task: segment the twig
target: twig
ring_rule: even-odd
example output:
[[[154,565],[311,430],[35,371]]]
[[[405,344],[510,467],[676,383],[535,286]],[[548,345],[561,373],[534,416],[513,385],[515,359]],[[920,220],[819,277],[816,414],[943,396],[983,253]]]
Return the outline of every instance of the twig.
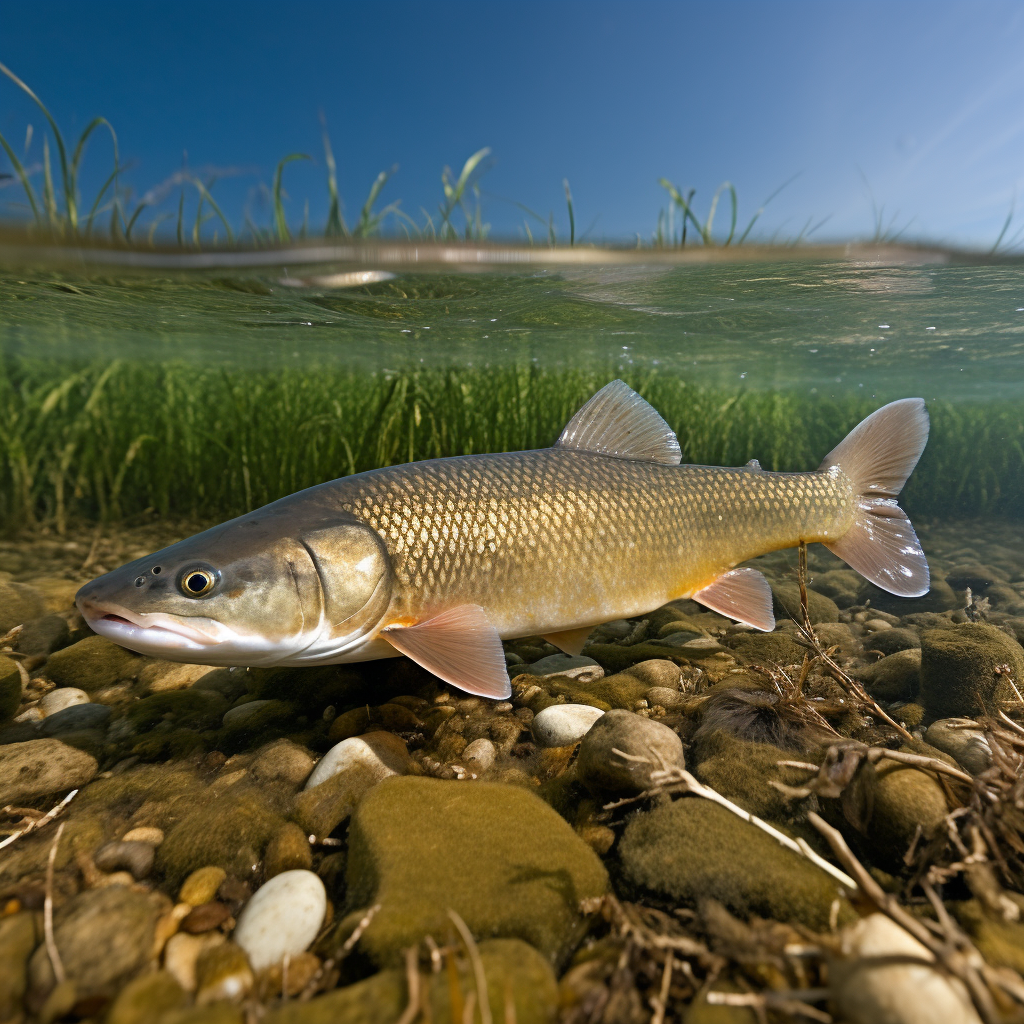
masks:
[[[795,841],[766,822],[733,803],[713,789],[702,784],[685,769],[673,767],[668,769],[653,771],[650,776],[653,786],[636,797],[628,798],[605,805],[604,810],[610,810],[644,799],[670,789],[702,797],[718,804],[737,816],[765,832],[786,848],[807,859],[826,872],[851,892],[857,888],[856,881],[821,857],[804,842]],[[647,762],[645,758],[635,755],[629,755],[613,747],[613,753],[627,760]]]
[[[56,805],[44,815],[29,822],[25,827],[9,836],[0,842],[0,850],[26,835],[42,827],[57,816],[77,794],[78,788],[70,792]],[[5,806],[4,811],[8,812],[12,809]]]
[[[67,822],[62,822],[58,828],[51,846],[49,853],[47,865],[44,907],[44,932],[45,944],[57,984],[63,984],[66,979],[64,968],[54,939],[53,926],[53,878],[55,861],[58,845]]]
[[[349,954],[358,942],[382,905],[378,903],[370,907],[358,923],[336,956],[326,959],[302,991],[299,997],[300,1003],[310,1000],[316,992],[322,980],[335,965]]]
[[[455,911],[449,908],[447,913],[458,931],[465,945],[473,969],[476,991],[479,996],[481,1024],[493,1024],[483,964],[476,942],[461,916]]]
[[[734,993],[711,991],[706,994],[706,1002],[711,1005],[746,1007],[756,1010],[775,1009],[787,1014],[803,1016],[825,1024],[832,1024],[832,1016],[809,1005],[797,996],[821,999],[827,999],[831,990],[821,989],[808,992],[792,993],[767,991],[762,993]]]
[[[421,1009],[420,979],[417,948],[413,946],[405,950],[405,960],[408,997],[408,1005],[396,1024],[411,1024],[419,1014]]]
[[[662,975],[661,986],[658,997],[654,1000],[655,1006],[655,1012],[651,1020],[651,1024],[664,1024],[665,1015],[674,965],[674,955],[670,949],[666,957]]]
[[[963,933],[940,940],[921,922],[909,914],[894,897],[883,890],[852,853],[841,834],[814,812],[808,812],[808,820],[827,840],[836,856],[856,879],[860,891],[881,912],[919,941],[945,969],[963,982],[975,1007],[985,1024],[999,1024],[1000,1019],[991,992],[974,964],[984,964],[983,959]],[[953,939],[968,955],[955,948]]]

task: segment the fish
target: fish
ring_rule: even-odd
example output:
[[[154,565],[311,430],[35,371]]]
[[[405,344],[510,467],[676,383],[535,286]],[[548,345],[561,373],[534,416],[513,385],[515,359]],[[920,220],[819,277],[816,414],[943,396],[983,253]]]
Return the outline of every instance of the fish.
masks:
[[[763,470],[755,460],[740,468],[682,465],[679,441],[656,409],[619,379],[602,388],[573,416],[552,448],[440,458],[368,471],[310,487],[124,565],[82,586],[75,598],[92,630],[135,652],[175,661],[248,667],[338,664],[405,655],[445,682],[470,693],[501,700],[512,693],[501,641],[539,634],[567,653],[578,654],[594,627],[611,620],[639,616],[674,600],[687,599],[761,631],[775,628],[770,584],[758,570],[740,564],[771,551],[819,541],[868,580],[896,596],[915,597],[929,592],[929,566],[912,525],[896,499],[925,448],[930,421],[922,398],[899,399],[870,414],[811,472],[782,473]]]

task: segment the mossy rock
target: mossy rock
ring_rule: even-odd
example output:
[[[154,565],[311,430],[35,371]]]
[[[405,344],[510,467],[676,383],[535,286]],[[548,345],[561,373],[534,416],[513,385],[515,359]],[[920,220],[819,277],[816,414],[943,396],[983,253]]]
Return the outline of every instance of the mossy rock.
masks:
[[[839,608],[846,608],[852,605],[862,603],[862,596],[868,585],[865,579],[852,569],[835,569],[821,573],[815,573],[810,582],[816,592],[832,600]]]
[[[908,598],[896,596],[869,583],[863,596],[863,602],[870,602],[870,607],[901,616],[916,613],[940,612],[964,606],[952,588],[945,580],[932,576],[929,593],[917,598]]]
[[[874,698],[884,701],[908,701],[917,696],[920,686],[921,648],[911,647],[889,655],[855,673],[857,679],[863,682],[868,693]]]
[[[295,799],[292,817],[306,834],[323,838],[328,836],[351,815],[362,799],[380,780],[380,776],[365,765],[356,763],[319,784],[298,794]]]
[[[552,696],[564,696],[567,703],[592,705],[606,711],[612,709],[633,710],[639,700],[643,699],[650,685],[626,671],[618,673],[588,682],[562,676],[555,676],[545,680],[542,684]]]
[[[44,616],[47,610],[45,597],[34,588],[25,584],[4,581],[0,586],[0,635],[4,634],[14,627]]]
[[[172,884],[177,885],[194,870],[209,865],[223,868],[228,874],[244,880],[251,878],[271,837],[283,826],[284,820],[261,791],[240,781],[211,802],[188,813],[170,830],[157,852],[157,865]]]
[[[370,731],[407,732],[419,731],[424,724],[411,709],[396,703],[388,703],[374,707],[362,705],[339,715],[330,726],[329,739],[332,744]]]
[[[778,766],[781,760],[798,760],[803,756],[768,743],[752,742],[738,738],[722,730],[701,737],[693,751],[693,758],[699,758],[693,770],[698,779],[758,817],[776,821],[787,821],[793,817],[793,803],[770,783],[774,780],[790,786],[799,786],[807,780],[807,772]]]
[[[133,682],[147,663],[146,659],[100,636],[90,636],[51,655],[45,666],[45,675],[60,687],[77,687],[91,694],[123,682]]]
[[[5,656],[0,656],[0,726],[6,725],[14,718],[21,704],[22,692],[22,679],[21,674],[14,660]]]
[[[159,905],[146,895],[120,886],[83,891],[63,905],[54,917],[54,940],[67,977],[76,982],[79,999],[91,996],[111,996],[150,959]],[[37,994],[48,994],[55,985],[53,967],[45,945],[36,949],[29,963],[30,989]]]
[[[817,931],[828,930],[832,901],[840,898],[840,923],[857,919],[855,913],[833,878],[804,858],[783,847],[758,828],[708,800],[694,797],[681,799],[632,817],[618,846],[624,880],[638,889],[693,906],[706,897],[720,901],[733,913],[743,917],[758,916],[801,923]]]
[[[885,656],[891,655],[903,650],[920,649],[921,644],[919,635],[914,630],[897,627],[873,633],[862,640],[865,651],[876,651]]]
[[[524,939],[555,963],[568,956],[585,928],[579,909],[581,899],[603,895],[608,886],[607,872],[595,854],[553,809],[532,793],[516,786],[485,782],[462,783],[415,777],[395,777],[384,780],[366,795],[352,817],[349,834],[347,915],[329,943],[333,948],[344,941],[368,906],[378,903],[382,906],[360,939],[360,949],[382,967],[399,961],[402,951],[428,935],[443,936],[450,930],[449,908],[459,913],[478,941],[494,937]]]
[[[713,647],[705,650],[677,648],[654,642],[646,641],[630,646],[624,646],[613,644],[592,644],[587,647],[587,655],[597,661],[606,671],[615,674],[624,672],[637,663],[653,659],[667,659],[679,664],[699,663],[703,666],[715,657],[717,649]]]
[[[156,970],[141,975],[130,982],[120,992],[106,1015],[105,1024],[148,1024],[167,1012],[180,1008],[187,1001],[187,996],[175,978],[167,970]]]
[[[775,615],[780,618],[792,618],[798,622],[802,621],[799,584],[787,582],[776,582],[771,585]],[[839,609],[835,601],[808,587],[806,591],[809,617],[812,624],[823,623],[834,623],[839,621]]]
[[[247,671],[245,681],[247,689],[256,699],[283,699],[317,712],[330,705],[343,706],[358,702],[366,696],[368,682],[364,673],[357,669],[345,666],[325,666],[304,668],[254,668]]]
[[[229,704],[221,694],[211,690],[189,688],[158,693],[144,698],[129,706],[124,717],[135,733],[144,733],[163,722],[170,722],[174,727],[197,730],[214,728],[218,726]]]
[[[972,939],[986,962],[991,966],[1009,968],[1024,975],[1024,896],[1008,891],[1005,896],[1016,904],[1021,913],[1019,921],[1009,921],[987,912],[977,899],[946,904],[952,915]]]
[[[806,650],[788,633],[777,631],[769,633],[739,633],[725,638],[723,642],[749,663],[768,665],[788,665],[802,662]]]
[[[242,717],[233,717],[224,723],[218,734],[218,744],[220,748],[229,751],[248,749],[262,745],[296,731],[300,727],[299,710],[296,705],[288,701],[263,699],[252,704],[260,704]]]
[[[1012,698],[1013,691],[1005,676],[996,674],[996,669],[1007,666],[1013,679],[1019,684],[1024,678],[1024,650],[1018,642],[996,627],[986,623],[965,623],[949,629],[925,630],[921,638],[920,698],[926,710],[926,720],[959,717],[976,717],[983,713],[996,714],[1000,701]]]
[[[925,716],[925,709],[920,703],[914,702],[908,702],[891,709],[892,718],[893,717],[909,729],[915,729],[921,725]]]
[[[29,958],[42,936],[35,914],[27,911],[0,918],[0,1020],[10,1020],[21,1008],[21,1003],[27,987],[26,967]]]
[[[874,858],[881,866],[896,869],[903,867],[903,856],[913,841],[920,826],[923,841],[928,841],[943,827],[948,809],[943,789],[932,774],[904,764],[882,758],[875,767],[872,800],[873,808],[867,830],[867,836]]]
[[[514,939],[493,939],[478,944],[492,1020],[497,1021],[515,1021],[519,1024],[551,1024],[558,1009],[558,987],[550,965],[541,954],[524,942]],[[383,971],[363,981],[328,993],[306,1003],[291,1003],[269,1013],[264,1019],[265,1024],[393,1024],[408,1006],[407,986],[403,970],[393,969]],[[448,971],[421,976],[421,983],[427,987],[430,1012],[425,1017],[436,1024],[462,1024],[462,1015],[452,1009],[452,981]],[[470,964],[463,958],[459,961],[456,984],[462,1001],[477,989]],[[510,998],[515,1014],[506,1009]]]

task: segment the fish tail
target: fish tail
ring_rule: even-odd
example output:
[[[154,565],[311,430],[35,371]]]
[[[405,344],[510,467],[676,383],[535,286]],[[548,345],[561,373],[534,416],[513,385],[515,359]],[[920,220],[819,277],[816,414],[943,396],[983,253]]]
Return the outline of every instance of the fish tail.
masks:
[[[929,420],[923,399],[911,398],[892,402],[865,418],[823,461],[819,471],[828,471],[838,467],[853,484],[855,515],[853,524],[841,538],[826,542],[826,546],[872,583],[893,594],[906,597],[921,596],[928,592],[930,584],[928,563],[909,519],[895,500],[923,452],[929,433]]]

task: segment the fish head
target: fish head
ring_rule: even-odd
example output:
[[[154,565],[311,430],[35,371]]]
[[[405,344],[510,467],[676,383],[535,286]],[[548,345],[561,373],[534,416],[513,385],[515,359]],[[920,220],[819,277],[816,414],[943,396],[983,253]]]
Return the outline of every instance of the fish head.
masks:
[[[88,625],[97,633],[139,653],[170,660],[208,664],[257,666],[323,661],[360,644],[376,633],[390,603],[394,577],[389,555],[377,533],[356,517],[343,513],[310,516],[268,506],[129,563],[81,587],[75,599]]]

